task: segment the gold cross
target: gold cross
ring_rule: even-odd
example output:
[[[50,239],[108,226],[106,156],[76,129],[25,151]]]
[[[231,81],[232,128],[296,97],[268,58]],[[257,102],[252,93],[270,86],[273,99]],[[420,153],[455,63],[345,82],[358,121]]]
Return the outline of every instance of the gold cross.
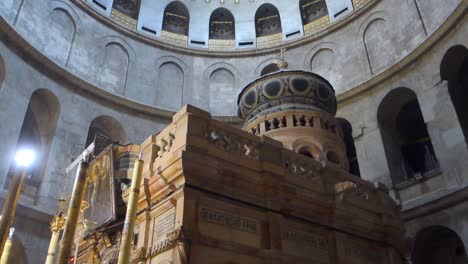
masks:
[[[280,59],[284,61],[285,51],[286,53],[286,48],[281,48],[280,51]]]

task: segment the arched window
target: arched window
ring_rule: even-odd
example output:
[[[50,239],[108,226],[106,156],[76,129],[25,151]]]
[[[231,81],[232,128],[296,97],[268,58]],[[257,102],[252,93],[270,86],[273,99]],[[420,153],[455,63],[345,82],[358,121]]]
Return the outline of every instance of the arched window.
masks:
[[[318,160],[320,159],[321,151],[318,147],[312,144],[308,144],[299,148],[296,152],[302,155]]]
[[[123,144],[126,139],[125,131],[121,125],[117,120],[112,117],[108,116],[101,116],[94,118],[89,127],[86,142],[86,146],[89,146],[93,141],[95,144],[95,149],[94,154],[96,156],[110,144],[114,143],[118,143]]]
[[[414,178],[418,179],[437,170],[439,166],[425,122],[415,93],[407,88],[398,88],[389,92],[385,97],[381,103],[378,110],[378,121],[384,145],[388,163],[393,182],[395,185],[401,182]]]
[[[271,35],[279,33],[282,33],[281,21],[280,16],[278,10],[274,5],[270,4],[263,4],[257,9],[255,16],[255,20],[256,34],[257,38],[260,37]]]
[[[137,20],[138,18],[140,6],[140,0],[114,0],[113,3],[113,8],[126,15],[132,18]]]
[[[235,39],[235,21],[233,16],[231,12],[224,8],[218,8],[210,15],[209,35],[209,39],[233,40]]]
[[[468,260],[464,245],[457,233],[443,226],[433,226],[424,229],[417,233],[414,243],[411,259],[413,264],[438,264],[440,263],[449,264],[468,263]]]
[[[25,182],[22,190],[24,195],[34,199],[38,192],[46,166],[50,149],[55,132],[57,122],[60,110],[60,106],[57,98],[51,91],[44,89],[38,89],[31,96],[17,142],[17,149],[27,147],[36,150],[36,159],[31,168],[29,168],[30,179]],[[16,172],[14,166],[11,165],[4,188],[7,189],[11,180]]]
[[[468,137],[468,105],[466,102],[468,99],[468,52],[467,48],[461,45],[457,45],[452,47],[445,53],[440,66],[441,79],[448,81],[448,90],[453,104],[466,141]]]
[[[164,11],[164,15],[163,19],[162,30],[176,34],[188,36],[189,26],[189,13],[187,7],[183,3],[178,1],[174,1],[167,5]]]
[[[345,119],[343,118],[338,118],[336,119],[338,124],[341,128],[343,132],[343,138],[346,148],[346,152],[349,163],[349,171],[350,173],[360,177],[360,172],[355,145],[354,139],[352,135],[352,133],[353,133],[351,124]]]
[[[302,21],[303,25],[306,25],[321,18],[325,16],[328,16],[328,12],[326,4],[324,0],[300,0],[299,5]]]

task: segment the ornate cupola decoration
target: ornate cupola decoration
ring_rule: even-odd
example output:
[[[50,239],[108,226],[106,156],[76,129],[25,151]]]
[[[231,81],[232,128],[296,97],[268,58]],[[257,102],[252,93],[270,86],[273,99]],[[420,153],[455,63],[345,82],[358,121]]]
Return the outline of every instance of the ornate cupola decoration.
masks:
[[[238,116],[245,120],[244,130],[256,135],[266,135],[283,143],[284,147],[323,162],[329,162],[337,164],[347,171],[349,165],[347,160],[345,146],[342,135],[342,131],[336,123],[335,116],[337,108],[337,103],[334,90],[330,83],[325,79],[318,75],[310,72],[294,70],[280,70],[280,71],[263,76],[249,84],[244,88],[238,98]]]

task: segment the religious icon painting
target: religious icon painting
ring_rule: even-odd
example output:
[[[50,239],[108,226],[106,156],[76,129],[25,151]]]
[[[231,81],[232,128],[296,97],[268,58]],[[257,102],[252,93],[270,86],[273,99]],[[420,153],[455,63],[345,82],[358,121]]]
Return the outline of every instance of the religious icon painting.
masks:
[[[85,231],[91,232],[115,220],[116,218],[116,213],[114,181],[113,154],[113,145],[110,145],[105,149],[90,163],[87,174],[87,186],[85,194],[85,199],[87,208],[81,208],[84,210],[85,226],[86,224]]]

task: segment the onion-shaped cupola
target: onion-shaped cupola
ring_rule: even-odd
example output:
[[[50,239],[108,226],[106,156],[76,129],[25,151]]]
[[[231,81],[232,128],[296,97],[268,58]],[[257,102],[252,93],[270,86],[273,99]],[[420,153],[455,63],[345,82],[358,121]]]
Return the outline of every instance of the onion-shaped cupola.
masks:
[[[245,120],[244,130],[257,135],[266,135],[283,143],[284,147],[313,158],[320,161],[328,161],[339,165],[344,169],[348,169],[348,162],[341,129],[337,124],[335,117],[337,105],[334,89],[328,81],[320,76],[310,72],[294,70],[282,70],[263,76],[252,82],[243,89],[238,98],[238,116]]]

